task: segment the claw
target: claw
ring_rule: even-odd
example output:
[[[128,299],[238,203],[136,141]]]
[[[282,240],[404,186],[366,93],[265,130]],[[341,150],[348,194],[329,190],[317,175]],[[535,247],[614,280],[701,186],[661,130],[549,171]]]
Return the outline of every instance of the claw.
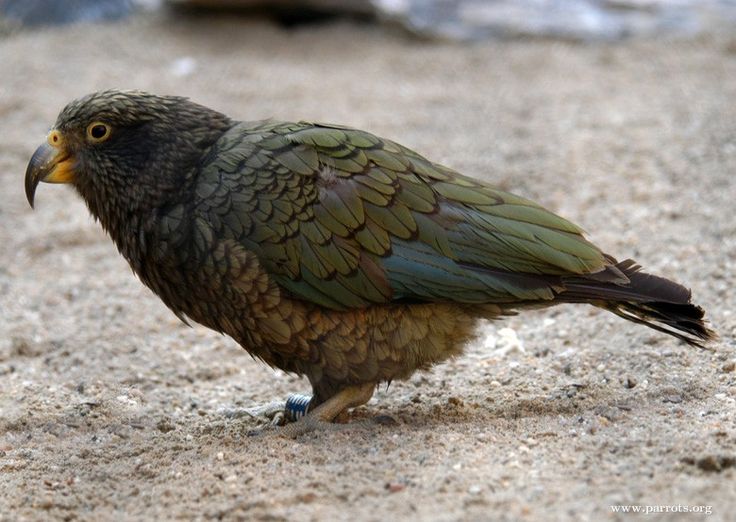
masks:
[[[267,435],[270,433],[276,435],[280,434],[281,427],[272,423],[266,423],[254,428],[250,429],[245,433],[249,437],[259,437]]]

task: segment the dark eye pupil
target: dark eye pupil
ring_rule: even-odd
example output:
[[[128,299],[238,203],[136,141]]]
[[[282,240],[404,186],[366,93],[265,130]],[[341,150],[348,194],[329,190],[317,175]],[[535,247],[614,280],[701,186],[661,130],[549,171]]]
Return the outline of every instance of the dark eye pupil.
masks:
[[[105,136],[107,132],[107,128],[103,125],[97,125],[93,126],[90,132],[92,137],[96,139],[99,139]]]

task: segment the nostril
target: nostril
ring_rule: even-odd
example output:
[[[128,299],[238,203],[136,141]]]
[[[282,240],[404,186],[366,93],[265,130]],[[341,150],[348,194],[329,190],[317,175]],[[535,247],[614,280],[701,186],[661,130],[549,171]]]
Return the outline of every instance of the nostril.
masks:
[[[60,133],[56,130],[52,130],[48,135],[47,139],[49,144],[56,147],[60,147],[62,144],[62,138]]]

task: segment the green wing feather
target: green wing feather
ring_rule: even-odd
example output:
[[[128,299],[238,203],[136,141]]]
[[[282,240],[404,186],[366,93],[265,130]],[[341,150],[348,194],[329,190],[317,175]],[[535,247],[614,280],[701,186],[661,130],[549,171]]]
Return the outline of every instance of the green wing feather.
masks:
[[[563,277],[601,272],[610,264],[602,252],[583,237],[580,228],[530,201],[499,190],[430,161],[405,147],[362,131],[323,124],[264,122],[236,124],[216,145],[199,177],[197,209],[228,239],[233,239],[257,254],[262,264],[283,288],[298,297],[336,310],[401,300],[429,300],[473,303],[552,299]]]

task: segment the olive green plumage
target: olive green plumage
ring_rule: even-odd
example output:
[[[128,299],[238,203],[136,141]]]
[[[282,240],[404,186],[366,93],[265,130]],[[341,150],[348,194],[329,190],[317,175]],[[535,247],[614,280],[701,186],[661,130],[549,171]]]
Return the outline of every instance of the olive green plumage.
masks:
[[[73,184],[141,278],[176,313],[232,336],[254,355],[277,367],[306,375],[313,384],[318,404],[347,386],[401,378],[461,351],[478,319],[498,316],[518,309],[567,302],[588,302],[696,344],[713,336],[702,321],[703,311],[690,303],[690,292],[672,281],[642,273],[632,261],[617,262],[585,239],[577,226],[531,202],[455,172],[393,142],[359,130],[313,123],[239,122],[183,99],[135,92],[106,91],[72,103],[60,115],[55,127],[64,136],[65,154],[75,159]],[[96,121],[109,127],[109,137],[98,143],[84,133]],[[30,200],[41,177],[34,161],[27,180]]]

